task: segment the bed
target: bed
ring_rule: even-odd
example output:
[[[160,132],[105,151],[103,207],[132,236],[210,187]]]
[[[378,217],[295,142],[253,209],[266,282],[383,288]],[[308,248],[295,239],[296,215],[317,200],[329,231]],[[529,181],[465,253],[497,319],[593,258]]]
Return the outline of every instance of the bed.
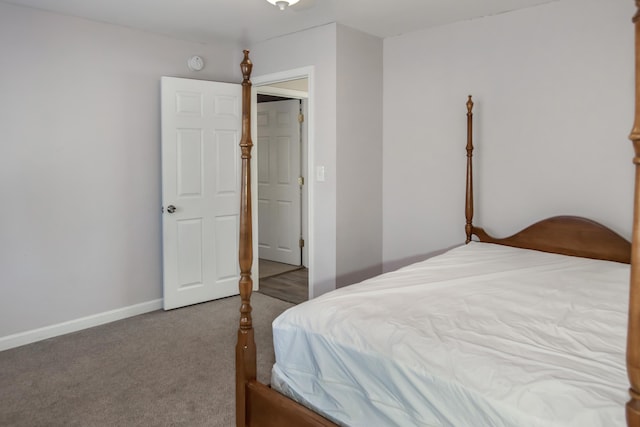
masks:
[[[311,407],[343,426],[541,426],[607,427],[624,425],[625,384],[624,351],[629,266],[621,263],[587,259],[474,241],[422,262],[335,291],[289,309],[272,324],[277,358],[271,380],[273,388]]]
[[[251,314],[251,278],[252,250],[250,167],[252,145],[250,134],[251,63],[246,50],[242,65],[243,85],[242,189],[240,223],[240,324],[236,352],[236,426],[434,425],[475,426],[640,426],[640,295],[638,247],[640,239],[640,59],[636,60],[636,119],[631,133],[636,171],[633,235],[630,243],[606,227],[584,218],[564,216],[542,220],[505,239],[495,238],[473,224],[473,104],[470,97],[467,102],[467,143],[466,244],[433,258],[330,293],[288,311],[273,323],[276,357],[271,386],[256,381],[256,352]],[[633,19],[636,29],[636,59],[640,57],[640,1],[635,1],[639,11]]]

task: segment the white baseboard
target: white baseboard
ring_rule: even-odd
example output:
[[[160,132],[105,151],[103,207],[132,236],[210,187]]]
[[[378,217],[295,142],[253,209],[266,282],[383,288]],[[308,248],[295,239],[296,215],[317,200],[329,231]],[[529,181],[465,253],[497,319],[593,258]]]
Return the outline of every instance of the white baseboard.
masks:
[[[32,343],[38,341],[73,332],[115,321],[157,310],[162,308],[163,299],[158,299],[93,315],[49,326],[6,336],[0,338],[0,351]]]

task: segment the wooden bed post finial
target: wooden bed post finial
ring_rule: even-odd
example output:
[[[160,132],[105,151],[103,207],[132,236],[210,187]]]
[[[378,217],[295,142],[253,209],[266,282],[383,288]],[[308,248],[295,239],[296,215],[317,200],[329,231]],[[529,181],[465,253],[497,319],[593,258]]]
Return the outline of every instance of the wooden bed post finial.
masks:
[[[627,340],[627,371],[630,384],[630,399],[626,406],[626,415],[628,427],[640,427],[640,0],[635,1],[637,11],[633,19],[635,28],[635,116],[633,128],[629,137],[633,144],[634,151],[635,179],[631,266],[629,312],[629,316]]]
[[[251,85],[250,78],[252,70],[253,65],[249,57],[250,50],[243,50],[244,57],[243,60],[240,65],[243,76],[243,83],[242,81],[243,85],[245,82]]]
[[[244,58],[240,65],[243,76],[242,87],[242,134],[240,142],[242,163],[241,176],[241,187],[239,225],[239,260],[240,270],[239,291],[241,299],[240,317],[236,350],[236,426],[241,427],[246,426],[247,404],[247,384],[251,381],[256,379],[257,365],[256,349],[251,314],[252,308],[250,302],[253,284],[251,276],[251,268],[253,261],[252,221],[251,190],[251,152],[253,145],[251,138],[251,83],[250,79],[252,68],[248,50],[244,50]]]
[[[465,207],[466,223],[465,227],[466,237],[466,243],[470,242],[472,237],[473,227],[472,223],[474,211],[472,166],[473,146],[473,112],[472,112],[474,104],[470,94],[466,103],[467,109],[467,143],[466,147],[467,155],[466,186],[466,200]]]

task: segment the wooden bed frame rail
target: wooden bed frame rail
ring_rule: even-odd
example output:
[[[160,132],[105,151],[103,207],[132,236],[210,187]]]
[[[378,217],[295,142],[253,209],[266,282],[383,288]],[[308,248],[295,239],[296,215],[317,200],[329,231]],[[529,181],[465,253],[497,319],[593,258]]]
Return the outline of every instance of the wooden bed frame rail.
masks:
[[[494,238],[483,229],[473,225],[474,208],[473,203],[473,102],[470,95],[467,101],[467,163],[465,213],[466,218],[465,231],[467,244],[475,236],[481,241],[562,254],[621,262],[631,264],[629,304],[629,318],[627,336],[627,371],[630,384],[630,399],[626,405],[627,427],[640,427],[640,0],[635,0],[637,11],[633,19],[635,27],[635,116],[633,128],[629,137],[633,144],[635,172],[633,229],[631,243],[606,227],[588,219],[572,216],[553,217],[539,222],[507,238]],[[241,300],[239,329],[236,350],[236,427],[278,427],[285,426],[308,427],[338,427],[334,423],[256,380],[257,358],[250,304],[253,282],[251,275],[251,267],[253,260],[251,189],[251,152],[253,145],[251,138],[251,77],[252,64],[249,58],[249,52],[245,50],[241,68],[243,76],[242,87],[242,137],[240,143],[242,153],[240,231],[239,252],[240,274],[239,288]]]

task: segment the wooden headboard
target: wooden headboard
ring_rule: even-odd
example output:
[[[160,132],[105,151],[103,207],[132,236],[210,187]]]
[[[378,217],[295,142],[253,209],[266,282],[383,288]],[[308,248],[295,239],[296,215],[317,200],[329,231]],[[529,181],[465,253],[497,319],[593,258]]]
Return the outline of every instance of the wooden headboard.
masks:
[[[585,218],[574,216],[558,216],[546,219],[536,223],[509,237],[503,238],[492,237],[482,228],[473,225],[474,206],[473,189],[473,108],[474,104],[470,95],[467,101],[467,162],[465,212],[466,218],[465,230],[466,234],[466,243],[470,242],[475,234],[479,241],[560,254],[627,263],[631,263],[631,243],[607,227],[594,221]]]

